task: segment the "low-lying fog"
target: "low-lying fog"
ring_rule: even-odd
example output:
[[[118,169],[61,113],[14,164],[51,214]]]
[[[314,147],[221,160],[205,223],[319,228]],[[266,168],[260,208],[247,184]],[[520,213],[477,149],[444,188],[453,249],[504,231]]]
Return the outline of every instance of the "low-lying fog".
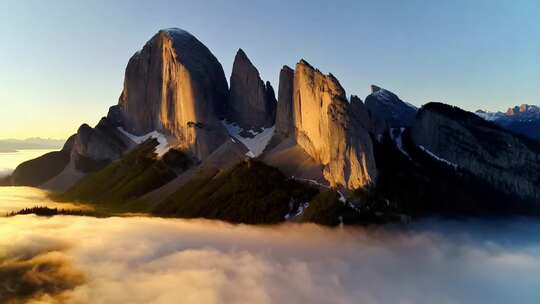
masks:
[[[47,196],[45,191],[36,188],[28,187],[0,187],[0,216],[3,216],[11,212],[16,212],[22,209],[38,206],[45,206],[52,208],[76,210],[83,209],[90,209],[90,207],[81,204],[63,203],[52,202]]]
[[[538,303],[540,296],[540,223],[531,219],[455,221],[426,220],[407,226],[391,226],[375,228],[328,228],[312,225],[285,225],[270,227],[257,227],[198,220],[194,221],[138,217],[100,219],[88,217],[60,216],[49,218],[30,216],[18,216],[0,219],[0,303],[30,299],[47,303],[352,303]]]

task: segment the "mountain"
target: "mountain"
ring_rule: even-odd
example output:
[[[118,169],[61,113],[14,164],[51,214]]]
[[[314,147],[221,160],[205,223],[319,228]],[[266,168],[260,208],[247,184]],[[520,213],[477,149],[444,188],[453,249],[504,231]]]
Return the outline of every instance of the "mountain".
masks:
[[[239,49],[234,60],[230,81],[230,89],[229,102],[227,106],[228,112],[228,120],[236,123],[245,129],[258,129],[273,126],[275,122],[276,100],[273,88],[269,82],[264,83],[261,79],[258,71],[249,59],[243,50]]]
[[[74,184],[85,175],[101,168],[108,163],[121,157],[125,151],[134,146],[135,144],[112,125],[107,118],[102,118],[95,128],[92,128],[86,124],[81,125],[76,134],[72,135],[66,142],[61,150],[56,152],[52,152],[36,159],[25,162],[16,167],[11,177],[10,183],[15,185],[36,186],[51,190],[64,190]]]
[[[472,113],[442,103],[429,103],[419,109],[401,100],[396,94],[376,86],[364,101],[352,94],[349,99],[337,78],[330,73],[325,74],[302,59],[292,68],[285,66],[280,69],[277,100],[272,85],[262,80],[256,67],[241,48],[235,55],[229,88],[221,65],[205,45],[188,32],[177,28],[158,31],[128,62],[122,92],[118,101],[94,128],[84,123],[66,142],[61,150],[21,164],[2,184],[36,186],[55,191],[54,199],[87,202],[108,213],[141,212],[162,216],[199,217],[254,224],[288,221],[306,221],[329,225],[345,223],[376,223],[399,220],[408,221],[409,216],[440,215],[477,215],[540,214],[540,142],[509,131]],[[537,112],[534,107],[525,106],[508,112],[504,117],[529,117]]]
[[[508,194],[512,194],[529,201],[540,203],[540,143],[523,137],[517,136],[490,122],[486,121],[474,114],[448,105],[437,103],[429,103],[420,110],[411,131],[415,144],[430,153],[454,166],[463,168],[487,182],[496,188]]]
[[[221,121],[224,116],[228,98],[228,88],[222,67],[213,54],[198,40],[188,32],[178,29],[167,29],[160,31],[149,40],[140,51],[133,55],[126,68],[124,86],[118,104],[110,108],[107,116],[102,118],[95,128],[83,124],[75,135],[69,138],[62,152],[70,155],[67,161],[63,158],[57,166],[62,168],[60,175],[54,170],[41,179],[32,181],[31,185],[38,185],[51,190],[66,190],[87,174],[97,170],[120,157],[147,137],[161,137],[167,147],[173,146],[200,160],[204,159],[226,141],[229,136]],[[12,183],[23,185],[28,184],[26,176],[34,169],[42,168],[36,162],[30,161],[14,171]]]
[[[324,178],[334,187],[339,186],[350,189],[362,187],[375,182],[377,173],[373,155],[371,139],[366,129],[354,118],[344,90],[338,81],[332,74],[325,75],[302,59],[296,66],[294,80],[293,107],[293,116],[295,127],[295,141],[318,163],[322,165]]]
[[[222,66],[206,46],[188,32],[178,29],[168,29],[160,31],[146,43],[142,50],[133,55],[129,61],[125,73],[124,88],[120,97],[118,107],[123,127],[127,132],[139,136],[155,131],[171,135],[176,141],[176,146],[191,153],[199,159],[203,159],[209,155],[227,139],[227,133],[220,121],[224,115],[228,97],[228,87]]]
[[[287,66],[283,66],[280,72],[279,79],[279,86],[276,119],[276,126],[275,133],[278,138],[283,139],[292,135],[294,131],[294,122],[292,118],[294,83],[294,70]]]
[[[29,138],[24,140],[18,139],[6,139],[0,140],[0,152],[13,152],[18,150],[31,149],[61,149],[65,141],[65,140],[50,139],[38,138]]]
[[[394,128],[407,127],[411,125],[416,114],[417,108],[414,106],[401,100],[398,96],[391,92],[375,85],[371,85],[371,91],[372,93],[365,98],[365,105],[371,112],[380,114],[387,123],[389,127]]]
[[[534,139],[540,139],[540,107],[533,105],[522,104],[522,105],[509,108],[506,112],[488,112],[480,110],[475,112],[477,115],[489,121],[491,121],[513,132],[527,136]]]

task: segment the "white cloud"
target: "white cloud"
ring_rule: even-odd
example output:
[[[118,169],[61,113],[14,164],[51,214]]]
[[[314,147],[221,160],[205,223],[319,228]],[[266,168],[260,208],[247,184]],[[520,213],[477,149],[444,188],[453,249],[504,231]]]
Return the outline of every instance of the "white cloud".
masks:
[[[536,303],[540,297],[537,275],[540,271],[540,224],[525,220],[498,222],[459,222],[425,221],[411,226],[406,230],[390,227],[366,229],[360,228],[332,229],[311,225],[288,225],[273,227],[257,227],[206,221],[193,221],[150,218],[114,218],[104,219],[73,217],[38,218],[31,215],[0,219],[0,252],[20,252],[59,252],[72,263],[73,273],[82,272],[87,280],[60,294],[71,303],[393,303]]]

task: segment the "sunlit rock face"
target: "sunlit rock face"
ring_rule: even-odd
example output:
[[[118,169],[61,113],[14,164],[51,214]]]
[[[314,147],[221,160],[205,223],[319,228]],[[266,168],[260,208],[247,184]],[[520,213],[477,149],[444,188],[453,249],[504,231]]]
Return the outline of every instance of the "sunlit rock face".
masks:
[[[439,157],[455,164],[459,167],[469,171],[503,192],[534,202],[537,206],[540,201],[540,146],[538,142],[517,136],[471,113],[452,106],[440,103],[429,103],[421,108],[412,129],[412,137],[415,144],[423,147]]]
[[[200,159],[205,158],[227,139],[226,131],[220,121],[228,96],[228,88],[222,66],[208,48],[188,32],[178,29],[160,30],[145,46],[130,59],[125,74],[124,88],[119,101],[120,110],[124,127],[127,131],[136,135],[142,135],[155,130],[161,131],[177,138],[179,148],[190,152]]]
[[[375,182],[377,174],[373,152],[373,145],[368,132],[354,117],[344,91],[336,78],[331,74],[325,75],[311,66],[302,59],[296,66],[294,81],[294,95],[293,112],[296,141],[308,154],[323,166],[323,174],[326,180],[333,186],[341,186],[351,189],[362,187]]]
[[[292,116],[293,100],[294,72],[294,70],[287,66],[283,66],[280,72],[278,94],[278,100],[276,116],[276,126],[275,131],[276,135],[282,138],[285,138],[293,134],[294,130],[294,121]]]
[[[260,77],[259,72],[249,59],[243,50],[239,49],[235,57],[233,68],[230,80],[230,94],[228,108],[228,119],[237,123],[244,128],[263,128],[272,126],[275,120],[276,106],[276,100],[274,91],[269,82],[264,83]]]

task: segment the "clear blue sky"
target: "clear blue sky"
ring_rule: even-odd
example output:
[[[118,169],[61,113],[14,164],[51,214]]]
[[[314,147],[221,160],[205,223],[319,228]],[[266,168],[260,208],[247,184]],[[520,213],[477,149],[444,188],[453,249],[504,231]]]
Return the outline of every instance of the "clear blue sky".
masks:
[[[62,138],[74,133],[81,123],[95,124],[118,99],[122,87],[124,70],[130,56],[161,28],[179,27],[190,31],[208,46],[221,62],[228,78],[236,49],[243,48],[259,70],[263,78],[272,82],[276,88],[280,67],[285,64],[292,66],[302,57],[324,72],[333,72],[349,94],[356,94],[363,98],[368,94],[370,84],[377,84],[393,91],[405,100],[417,105],[432,101],[444,101],[471,110],[479,109],[502,110],[513,104],[540,102],[540,1],[533,0],[391,1],[255,1],[85,1],[38,1],[2,0],[0,6],[0,138],[37,136]]]

